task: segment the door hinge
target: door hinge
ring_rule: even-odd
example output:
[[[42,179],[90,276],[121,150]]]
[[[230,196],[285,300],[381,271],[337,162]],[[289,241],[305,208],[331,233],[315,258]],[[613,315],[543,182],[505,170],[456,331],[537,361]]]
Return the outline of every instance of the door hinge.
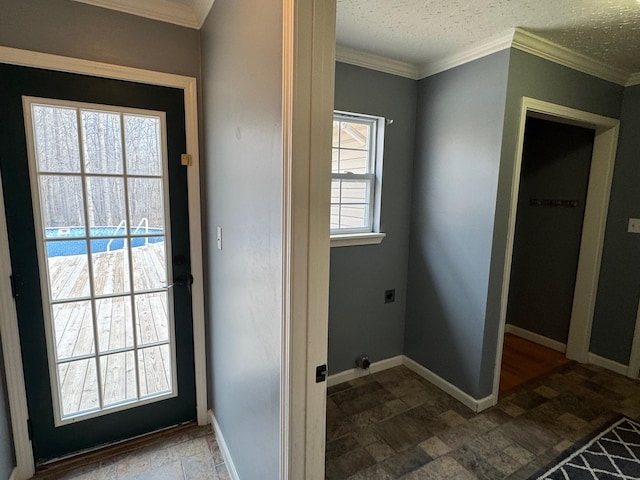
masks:
[[[320,383],[325,381],[327,377],[328,373],[327,365],[325,364],[316,367],[316,383]]]
[[[190,154],[182,154],[181,157],[181,165],[186,166],[191,166],[192,164],[192,158]]]
[[[32,440],[33,438],[32,423],[30,419],[31,418],[27,419],[27,423],[28,435],[29,440]]]
[[[15,299],[18,295],[16,288],[16,283],[14,275],[10,275],[10,282],[12,294],[12,297]]]

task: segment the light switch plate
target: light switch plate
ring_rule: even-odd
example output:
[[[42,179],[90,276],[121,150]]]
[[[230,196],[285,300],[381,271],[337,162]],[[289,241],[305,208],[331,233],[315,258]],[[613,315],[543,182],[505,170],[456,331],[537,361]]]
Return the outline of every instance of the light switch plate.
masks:
[[[628,232],[631,233],[640,233],[640,219],[638,218],[629,218],[628,228]]]
[[[217,248],[220,250],[222,250],[222,228],[219,226],[217,226],[216,229],[216,236]]]

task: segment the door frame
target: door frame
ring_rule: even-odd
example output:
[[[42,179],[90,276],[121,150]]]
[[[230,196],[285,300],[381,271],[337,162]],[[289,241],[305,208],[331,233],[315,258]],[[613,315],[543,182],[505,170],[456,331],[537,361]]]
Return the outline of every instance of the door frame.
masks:
[[[0,46],[0,63],[16,65],[163,86],[184,90],[186,144],[187,152],[191,157],[191,164],[187,170],[191,272],[193,277],[192,296],[194,350],[194,364],[196,388],[196,414],[198,425],[208,424],[205,334],[203,256],[201,217],[197,92],[196,78],[191,77],[116,65]],[[13,437],[16,459],[15,480],[29,479],[35,473],[35,465],[27,425],[28,413],[18,329],[17,316],[8,278],[11,272],[6,225],[4,196],[0,200],[0,225],[6,226],[0,234],[0,301],[2,305],[0,323]]]
[[[589,348],[602,254],[619,129],[619,120],[523,96],[519,121],[516,152],[511,187],[511,197],[502,285],[499,326],[497,343],[492,400],[492,405],[497,404],[498,398],[507,309],[513,254],[517,208],[522,162],[525,129],[527,117],[533,117],[591,129],[595,131],[594,143],[590,171],[574,294],[566,352],[566,357],[586,364],[589,359]]]
[[[636,379],[640,377],[640,300],[639,300],[632,344],[627,374],[628,377]]]
[[[330,164],[333,109],[334,100],[336,0],[285,0],[283,7],[283,209],[283,313],[281,391],[281,479],[323,480],[325,476],[326,382],[316,382],[316,367],[327,363],[330,242],[329,234],[330,194]]]

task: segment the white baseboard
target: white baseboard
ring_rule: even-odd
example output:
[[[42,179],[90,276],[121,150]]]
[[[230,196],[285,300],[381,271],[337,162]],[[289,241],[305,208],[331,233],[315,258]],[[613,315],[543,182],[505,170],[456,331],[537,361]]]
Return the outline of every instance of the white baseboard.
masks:
[[[356,379],[367,375],[398,366],[403,365],[403,355],[398,355],[400,356],[393,357],[372,363],[368,370],[364,370],[360,368],[354,368],[329,376],[327,380],[327,386],[329,387]]]
[[[589,363],[609,370],[619,374],[627,376],[629,368],[628,365],[624,365],[614,361],[597,355],[589,352],[588,357],[588,361]]]
[[[566,344],[549,338],[513,325],[507,324],[505,326],[505,333],[509,333],[541,345],[566,354]]]
[[[364,376],[398,366],[403,365],[416,373],[475,412],[480,412],[495,405],[496,401],[493,394],[481,399],[475,399],[455,386],[408,357],[401,355],[373,363],[368,370],[363,370],[358,368],[350,369],[328,377],[327,382],[328,387],[353,380]]]
[[[8,480],[18,480],[18,469],[17,467],[13,469],[11,474],[10,475]]]
[[[216,439],[223,457],[228,473],[232,480],[240,480],[225,440],[219,425],[211,409],[208,413]]]
[[[484,410],[494,405],[495,402],[493,394],[481,399],[475,399],[454,385],[445,380],[433,372],[408,357],[403,356],[403,364],[408,368],[439,388],[475,412]]]

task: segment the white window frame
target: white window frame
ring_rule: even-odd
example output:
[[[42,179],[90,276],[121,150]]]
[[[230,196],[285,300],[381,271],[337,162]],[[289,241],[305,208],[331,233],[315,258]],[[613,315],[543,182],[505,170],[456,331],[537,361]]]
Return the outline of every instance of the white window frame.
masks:
[[[367,213],[368,217],[368,226],[360,228],[330,229],[331,247],[359,245],[379,244],[386,235],[380,231],[380,208],[382,184],[382,169],[384,145],[384,133],[385,121],[383,117],[336,110],[333,116],[333,121],[344,121],[369,124],[371,132],[368,149],[369,163],[369,173],[364,174],[350,173],[331,173],[331,180],[355,180],[368,182],[369,188]]]
[[[31,187],[33,199],[34,222],[36,229],[36,244],[39,268],[41,293],[44,309],[45,332],[51,391],[54,413],[54,426],[58,427],[157,402],[178,396],[177,365],[175,335],[175,323],[172,290],[168,291],[167,305],[169,329],[169,339],[158,344],[168,344],[171,358],[171,390],[144,396],[140,396],[138,374],[136,374],[136,382],[137,398],[120,402],[105,406],[103,401],[101,371],[96,360],[96,372],[98,385],[99,407],[66,415],[62,411],[62,393],[60,387],[53,317],[49,287],[48,260],[45,239],[41,233],[44,229],[41,204],[32,112],[32,105],[56,106],[82,110],[153,116],[161,120],[162,172],[165,225],[168,227],[165,233],[165,259],[171,258],[170,211],[169,205],[166,127],[166,116],[165,112],[125,107],[35,97],[23,96],[23,106]],[[137,352],[143,348],[156,346],[152,344],[139,346],[136,339],[135,312],[133,312],[132,320],[134,345],[112,352],[134,351],[136,366],[138,368]],[[110,353],[100,353],[95,335],[95,314],[94,317],[94,352],[85,356],[89,358],[98,358]],[[90,296],[81,300],[94,302],[98,298],[118,297],[123,295],[107,295],[95,297],[92,290]],[[173,278],[171,261],[166,261],[167,280]],[[167,287],[136,292],[140,294],[167,291]],[[84,179],[87,175],[82,169],[80,173],[63,173],[67,175],[79,176]],[[132,277],[129,295],[134,296]],[[84,162],[82,149],[80,147],[80,162]],[[133,235],[127,232],[126,238],[130,239]],[[123,174],[124,178],[136,176]],[[90,253],[87,261],[91,263]],[[132,258],[129,265],[133,268]],[[89,229],[88,222],[85,228]]]

